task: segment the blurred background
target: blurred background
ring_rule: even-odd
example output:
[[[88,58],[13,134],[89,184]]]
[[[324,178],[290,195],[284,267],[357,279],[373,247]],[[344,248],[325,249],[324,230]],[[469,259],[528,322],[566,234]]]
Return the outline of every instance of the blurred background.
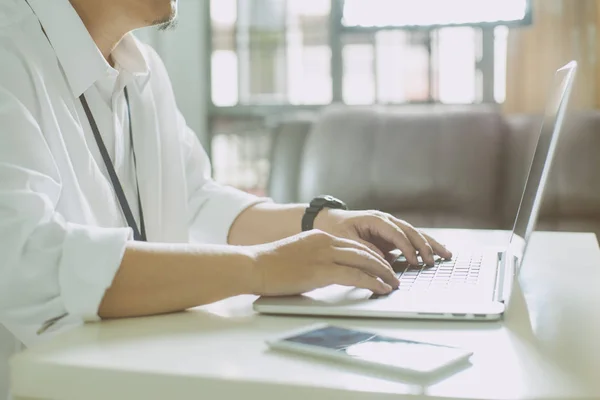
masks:
[[[140,37],[158,50],[168,67],[181,110],[211,156],[215,180],[281,201],[304,201],[320,191],[343,196],[353,205],[401,213],[422,213],[428,206],[446,214],[438,220],[422,220],[430,225],[469,225],[495,228],[506,222],[475,221],[467,224],[464,218],[492,218],[502,210],[512,216],[527,161],[556,69],[574,58],[581,66],[571,109],[585,113],[574,124],[574,144],[584,146],[566,150],[565,166],[585,157],[585,151],[599,144],[594,111],[600,103],[598,64],[600,5],[596,0],[180,0],[179,26],[165,33],[150,29],[138,32]],[[568,214],[579,219],[600,218],[588,203],[600,203],[600,182],[586,171],[594,168],[592,153],[588,162],[558,175],[554,203],[548,206],[548,225]],[[436,168],[418,162],[435,154],[441,142],[447,148],[457,147],[452,156],[433,157]],[[481,215],[465,209],[481,201],[489,201]],[[573,174],[583,176],[580,190],[569,186]],[[446,202],[432,201],[429,196],[453,197],[447,191],[460,193]],[[566,198],[559,197],[579,190],[586,193]],[[586,209],[584,216],[569,210]],[[452,183],[447,188],[440,181]]]

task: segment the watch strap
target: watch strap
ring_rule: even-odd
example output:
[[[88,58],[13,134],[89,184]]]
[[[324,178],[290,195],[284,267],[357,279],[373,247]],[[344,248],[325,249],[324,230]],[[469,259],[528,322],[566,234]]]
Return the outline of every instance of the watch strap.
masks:
[[[314,222],[317,216],[324,208],[337,209],[347,209],[346,204],[340,200],[335,198],[331,196],[319,196],[315,198],[311,201],[309,205],[306,209],[302,219],[301,227],[303,232],[311,230],[314,228]]]

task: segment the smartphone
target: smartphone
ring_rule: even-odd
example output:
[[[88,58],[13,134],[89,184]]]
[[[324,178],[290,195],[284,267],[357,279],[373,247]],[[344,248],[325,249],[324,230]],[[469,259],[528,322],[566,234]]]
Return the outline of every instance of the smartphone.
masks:
[[[461,363],[466,363],[473,352],[464,349],[385,336],[374,333],[324,324],[310,325],[298,331],[288,333],[266,342],[270,348],[326,358],[365,367],[372,367],[390,372],[397,372],[419,376],[434,375]]]

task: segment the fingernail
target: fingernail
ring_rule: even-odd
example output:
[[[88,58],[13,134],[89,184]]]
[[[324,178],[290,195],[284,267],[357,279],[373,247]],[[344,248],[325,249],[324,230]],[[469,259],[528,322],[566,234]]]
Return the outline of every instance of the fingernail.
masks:
[[[381,289],[384,294],[390,293],[392,291],[392,287],[391,286],[387,284],[382,282],[380,286],[381,286]]]

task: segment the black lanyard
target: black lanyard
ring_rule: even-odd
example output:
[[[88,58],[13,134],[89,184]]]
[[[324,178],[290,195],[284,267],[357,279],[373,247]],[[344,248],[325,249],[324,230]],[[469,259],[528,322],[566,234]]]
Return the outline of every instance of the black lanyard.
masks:
[[[125,87],[124,92],[127,108],[129,127],[129,134],[136,178],[136,184],[138,205],[139,209],[140,225],[139,229],[132,212],[124,192],[120,181],[117,175],[97,125],[84,94],[80,95],[80,100],[88,120],[109,176],[123,213],[134,234],[135,241],[147,241],[144,217],[139,187],[139,181],[137,175],[137,164],[133,138],[130,103],[127,88]]]

